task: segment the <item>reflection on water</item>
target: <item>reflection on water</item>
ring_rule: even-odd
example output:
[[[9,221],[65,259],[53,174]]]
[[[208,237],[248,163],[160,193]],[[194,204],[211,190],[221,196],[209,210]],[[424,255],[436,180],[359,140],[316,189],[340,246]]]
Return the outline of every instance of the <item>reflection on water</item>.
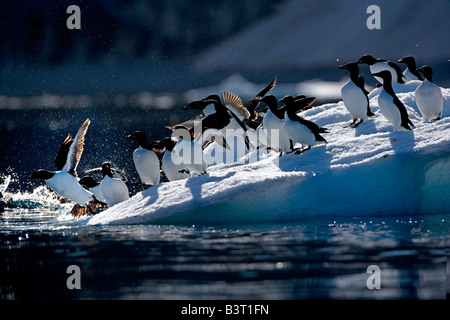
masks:
[[[243,299],[393,299],[445,299],[449,216],[412,217],[359,219],[355,218],[345,221],[313,219],[293,225],[226,226],[160,226],[154,225],[86,226],[85,222],[68,219],[66,214],[51,214],[43,212],[20,212],[7,209],[0,218],[0,295],[2,299]],[[81,290],[68,290],[65,284],[69,276],[66,272],[68,265],[78,265],[81,271]],[[369,276],[366,269],[371,265],[378,265],[381,271],[381,290],[368,290],[366,283]]]

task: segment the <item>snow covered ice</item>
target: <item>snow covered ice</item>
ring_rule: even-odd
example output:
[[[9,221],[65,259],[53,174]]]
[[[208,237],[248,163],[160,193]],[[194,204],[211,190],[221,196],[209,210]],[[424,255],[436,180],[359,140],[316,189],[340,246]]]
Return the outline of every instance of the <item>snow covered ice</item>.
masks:
[[[405,84],[394,86],[394,91],[404,104],[415,127],[411,132],[393,131],[393,127],[380,113],[377,102],[378,94],[381,88],[374,89],[369,96],[371,109],[376,115],[355,128],[343,128],[351,120],[351,116],[344,106],[343,102],[324,104],[302,112],[301,116],[327,128],[331,132],[323,135],[329,143],[314,147],[300,155],[288,154],[279,157],[279,153],[271,152],[260,155],[259,161],[245,162],[245,157],[236,163],[210,165],[206,174],[188,179],[160,184],[150,188],[92,217],[87,224],[132,223],[195,224],[228,224],[293,221],[310,216],[382,216],[406,214],[429,214],[450,212],[450,89],[443,89],[444,107],[442,120],[424,123],[414,99],[414,92],[421,81],[412,81]]]

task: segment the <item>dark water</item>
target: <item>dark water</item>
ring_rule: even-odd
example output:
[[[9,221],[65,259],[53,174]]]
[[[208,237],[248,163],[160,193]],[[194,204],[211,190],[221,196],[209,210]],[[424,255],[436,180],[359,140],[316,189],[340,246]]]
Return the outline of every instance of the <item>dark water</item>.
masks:
[[[163,126],[186,116],[169,110],[151,110],[98,107],[73,109],[0,110],[0,147],[3,151],[0,157],[0,184],[7,175],[13,178],[5,196],[12,207],[0,214],[0,299],[445,299],[448,288],[448,258],[450,215],[379,217],[367,217],[362,211],[360,217],[347,218],[339,217],[312,218],[288,224],[183,226],[151,225],[86,226],[87,220],[76,221],[67,216],[71,205],[59,203],[40,183],[31,184],[24,178],[37,168],[54,168],[52,161],[61,141],[69,131],[73,135],[86,117],[92,119],[78,172],[100,165],[105,160],[111,160],[115,166],[124,169],[132,181],[136,176],[130,155],[136,146],[123,137],[135,130],[146,131],[155,140],[170,133]],[[66,269],[72,265],[79,266],[81,289],[69,289],[66,284],[70,276]],[[368,266],[379,266],[379,289],[369,289],[366,282],[372,274],[367,272]]]

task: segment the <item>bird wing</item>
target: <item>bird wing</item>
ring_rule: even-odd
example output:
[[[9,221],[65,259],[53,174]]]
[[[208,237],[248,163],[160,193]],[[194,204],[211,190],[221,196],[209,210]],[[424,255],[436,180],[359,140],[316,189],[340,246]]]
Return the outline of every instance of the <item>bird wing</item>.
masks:
[[[66,162],[62,170],[68,172],[73,175],[77,177],[76,169],[82,154],[84,147],[84,138],[90,123],[90,119],[86,119],[81,126],[71,144],[67,156]]]
[[[126,175],[125,175],[124,171],[115,168],[111,168],[111,171],[113,175],[113,178],[117,178],[120,179],[125,182],[127,181]],[[102,168],[103,167],[99,167],[91,169],[85,171],[86,174],[94,174],[103,175]]]
[[[236,95],[232,93],[228,92],[221,92],[223,103],[226,107],[226,108],[230,110],[238,116],[239,116],[241,120],[250,118],[250,113],[244,105],[241,99]]]
[[[54,160],[55,163],[58,171],[62,170],[62,169],[66,163],[67,159],[67,156],[69,152],[70,147],[73,141],[73,140],[70,134],[68,134],[61,144],[58,152]]]
[[[114,178],[116,178],[120,179],[124,182],[127,182],[127,179],[124,171],[114,168],[111,168],[112,173]]]
[[[204,117],[205,119],[205,115],[203,113],[201,114],[196,116],[188,120],[178,124],[168,126],[164,126],[167,128],[173,131],[174,131],[177,126],[183,126],[187,128],[189,130],[194,127],[195,123],[196,122],[201,121]]]
[[[247,106],[247,110],[248,110],[251,112],[255,110],[259,104],[259,100],[263,97],[276,86],[277,81],[277,77],[275,76],[267,86],[262,90],[254,97],[248,102]]]
[[[103,168],[100,167],[91,169],[85,171],[85,173],[90,174],[97,174],[102,175],[102,169]]]

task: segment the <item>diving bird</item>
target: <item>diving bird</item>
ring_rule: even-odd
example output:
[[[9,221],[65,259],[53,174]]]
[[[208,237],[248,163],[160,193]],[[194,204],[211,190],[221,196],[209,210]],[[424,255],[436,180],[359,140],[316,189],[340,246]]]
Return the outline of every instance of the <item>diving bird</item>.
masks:
[[[414,57],[410,56],[407,56],[397,61],[400,63],[404,63],[408,66],[407,67],[403,73],[403,75],[405,78],[407,82],[414,80],[423,80],[423,78],[421,74],[416,70],[416,63]]]
[[[86,132],[90,123],[90,119],[86,119],[81,126],[73,140],[69,133],[61,144],[57,155],[55,158],[55,163],[58,171],[52,171],[41,169],[34,172],[28,179],[43,179],[49,187],[60,195],[76,203],[70,213],[75,217],[80,217],[90,212],[95,214],[95,209],[103,204],[96,198],[93,193],[83,188],[79,183],[76,169],[83,151]]]
[[[357,63],[353,62],[337,67],[340,69],[348,70],[350,73],[350,79],[341,89],[341,95],[345,106],[352,116],[353,122],[345,127],[350,127],[355,128],[363,122],[367,117],[371,117],[375,115],[375,114],[371,112],[369,104],[368,93],[364,86],[364,78],[359,75],[359,69]]]
[[[380,111],[387,120],[392,123],[395,131],[402,130],[411,130],[411,126],[414,127],[414,126],[409,117],[406,109],[402,102],[398,99],[392,87],[392,77],[390,71],[385,70],[371,75],[382,78],[383,84],[383,88],[380,93],[378,97],[378,103]]]
[[[136,170],[138,173],[142,184],[147,185],[157,185],[160,181],[160,161],[156,153],[160,153],[164,151],[164,146],[158,140],[148,144],[145,133],[137,131],[127,136],[127,139],[134,140],[138,143],[138,148],[134,150],[133,155],[133,160]]]
[[[415,98],[417,106],[423,117],[423,121],[427,122],[433,120],[438,120],[441,118],[443,110],[443,97],[441,89],[436,85],[432,81],[432,67],[425,65],[416,70],[420,72],[424,73],[424,79],[415,91]]]
[[[304,98],[296,100],[292,97],[288,96],[280,100],[282,102],[286,104],[284,128],[289,138],[294,142],[296,142],[302,145],[302,149],[296,151],[296,154],[302,153],[318,143],[322,142],[327,143],[327,141],[319,134],[328,132],[326,128],[322,128],[313,122],[300,117],[297,113],[299,107],[298,104],[303,105],[310,105],[317,99],[314,97]]]
[[[396,64],[390,61],[383,59],[379,58],[377,59],[370,55],[366,54],[360,58],[357,62],[359,64],[363,63],[369,65],[369,68],[372,75],[376,73],[384,70],[388,70],[391,74],[392,78],[395,83],[401,83],[401,84],[405,83],[403,74],[400,67]],[[376,76],[374,77],[378,82],[383,83],[383,81],[380,77]]]
[[[86,171],[86,173],[93,174],[101,174],[103,178],[100,184],[101,193],[105,202],[109,207],[113,206],[118,203],[125,201],[129,199],[129,193],[128,188],[125,183],[126,182],[126,178],[124,173],[118,169],[112,168],[110,162],[103,162],[101,167],[92,169]],[[115,178],[116,174],[120,176],[120,178]]]

